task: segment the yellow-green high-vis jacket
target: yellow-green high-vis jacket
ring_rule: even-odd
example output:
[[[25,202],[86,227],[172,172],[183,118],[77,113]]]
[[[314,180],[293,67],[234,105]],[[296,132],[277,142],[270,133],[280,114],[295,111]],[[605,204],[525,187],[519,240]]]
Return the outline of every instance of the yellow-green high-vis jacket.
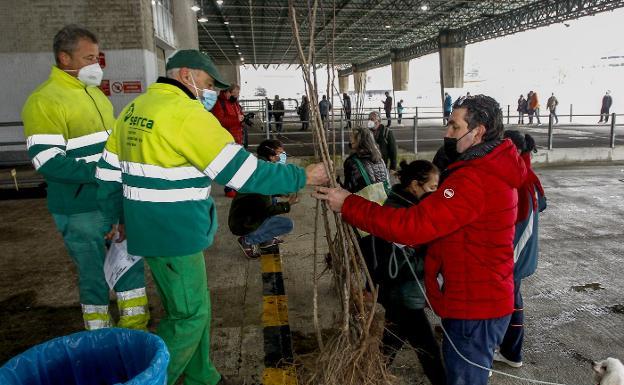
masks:
[[[99,88],[86,85],[76,78],[54,66],[48,79],[29,96],[22,110],[22,117],[29,155],[36,170],[44,176],[48,185],[47,198],[49,211],[56,214],[71,214],[98,210],[96,198],[97,182],[95,178],[95,169],[108,135],[114,124],[113,106]]]
[[[101,209],[114,221],[121,217],[125,222],[129,253],[147,257],[189,255],[207,248],[212,242],[217,225],[216,210],[210,194],[212,180],[242,192],[255,192],[263,194],[285,194],[297,191],[305,185],[306,177],[303,169],[294,165],[276,164],[260,160],[235,143],[233,138],[211,113],[180,83],[171,79],[161,78],[149,87],[146,93],[138,97],[121,112],[111,135],[107,142],[96,172],[99,184],[98,197]]]

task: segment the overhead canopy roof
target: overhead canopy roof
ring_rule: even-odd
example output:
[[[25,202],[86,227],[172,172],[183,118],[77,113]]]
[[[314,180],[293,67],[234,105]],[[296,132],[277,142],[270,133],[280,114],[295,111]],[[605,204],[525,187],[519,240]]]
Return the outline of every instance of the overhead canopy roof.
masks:
[[[389,64],[392,59],[407,60],[438,51],[438,37],[441,31],[448,33],[450,44],[467,44],[600,12],[624,6],[624,0],[485,0],[334,0],[324,0],[318,11],[315,29],[316,63],[332,62],[340,66],[343,75],[350,73],[352,63],[361,71]],[[242,61],[247,64],[298,64],[298,59],[289,17],[287,0],[224,0],[220,6],[215,0],[198,0],[201,9],[197,15],[207,17],[208,22],[198,23],[200,49],[207,51],[219,64],[235,64]],[[295,1],[303,47],[309,44],[309,13],[307,0]]]

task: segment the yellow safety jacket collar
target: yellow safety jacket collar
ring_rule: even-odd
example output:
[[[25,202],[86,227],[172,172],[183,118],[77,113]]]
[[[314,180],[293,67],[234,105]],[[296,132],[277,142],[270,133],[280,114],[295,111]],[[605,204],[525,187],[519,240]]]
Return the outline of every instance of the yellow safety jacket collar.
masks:
[[[156,82],[159,83],[167,84],[175,86],[181,89],[187,95],[192,99],[196,100],[197,99],[195,95],[182,83],[174,79],[169,78],[165,77],[159,77]]]

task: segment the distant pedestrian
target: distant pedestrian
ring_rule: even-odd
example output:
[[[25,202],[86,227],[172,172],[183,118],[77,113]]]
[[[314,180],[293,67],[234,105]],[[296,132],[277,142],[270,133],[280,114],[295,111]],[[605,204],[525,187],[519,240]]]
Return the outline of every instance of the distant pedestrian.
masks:
[[[530,110],[529,111],[529,124],[533,124],[533,117],[531,113],[532,110],[534,115],[535,113],[535,117],[537,120],[537,125],[541,127],[542,123],[539,117],[539,99],[536,92],[531,91],[531,97],[528,102]]]
[[[273,116],[272,112],[273,106],[271,103],[269,98],[267,96],[266,100],[268,113],[267,119],[269,123],[269,125],[271,121]]]
[[[330,111],[332,107],[330,102],[327,100],[327,96],[323,94],[321,102],[319,102],[319,111],[321,116],[323,127],[326,128],[328,127],[328,123],[327,123],[329,111]]]
[[[549,111],[551,119],[552,119],[556,120],[554,124],[558,124],[558,117],[556,113],[556,108],[558,104],[558,101],[554,94],[555,93],[552,93],[547,102],[547,107]]]
[[[604,122],[608,124],[609,115],[609,111],[612,104],[612,98],[610,94],[610,91],[607,91],[605,95],[603,96],[600,114],[600,118],[599,123],[603,122],[603,116],[604,118]]]
[[[445,95],[443,109],[443,124],[445,127],[448,123],[449,118],[452,111],[452,107],[453,101],[452,103],[452,98],[446,91],[444,95]]]
[[[351,106],[351,100],[348,94],[347,93],[343,93],[343,107],[345,115],[345,118],[347,122],[347,128],[351,128],[351,111],[352,107]]]
[[[297,110],[297,114],[299,115],[301,123],[301,131],[305,131],[308,129],[309,125],[309,103],[308,99],[306,95],[302,96],[302,102],[300,106],[299,106]]]
[[[404,109],[403,104],[403,100],[401,99],[397,105],[398,120],[398,124],[401,124],[402,117]]]
[[[387,127],[391,127],[391,121],[392,101],[392,97],[390,97],[389,92],[386,91],[385,94],[386,98],[384,102],[383,100],[385,114],[387,119]]]
[[[279,98],[279,95],[275,95],[275,97],[273,105],[273,116],[275,121],[276,131],[281,134],[283,127],[283,121],[284,111],[284,105],[283,101]]]
[[[529,91],[529,93],[527,95],[527,107],[528,123],[529,125],[533,124],[533,121],[534,111],[532,108],[531,103],[533,92],[534,91]]]
[[[527,99],[524,98],[524,95],[521,94],[518,100],[517,113],[518,111],[518,124],[524,124],[524,116],[527,112],[528,107],[527,103]]]

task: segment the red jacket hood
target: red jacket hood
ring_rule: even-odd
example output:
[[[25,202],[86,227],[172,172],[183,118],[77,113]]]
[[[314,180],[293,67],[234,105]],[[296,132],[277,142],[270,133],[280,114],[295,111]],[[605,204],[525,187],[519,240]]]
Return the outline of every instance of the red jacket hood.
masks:
[[[476,159],[459,161],[454,163],[449,166],[449,170],[455,169],[460,167],[469,166],[479,166],[479,168],[488,170],[492,174],[496,176],[510,186],[517,189],[523,184],[527,175],[525,163],[518,154],[515,146],[510,139],[504,139],[494,150],[482,157]]]

